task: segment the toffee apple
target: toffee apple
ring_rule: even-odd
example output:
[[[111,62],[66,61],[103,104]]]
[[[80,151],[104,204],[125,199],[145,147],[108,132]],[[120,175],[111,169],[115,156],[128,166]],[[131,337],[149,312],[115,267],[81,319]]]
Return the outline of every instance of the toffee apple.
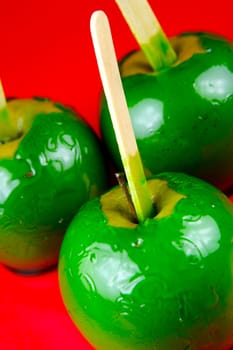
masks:
[[[161,28],[155,33],[152,28],[157,25],[152,22],[151,26],[152,35],[148,40],[147,46],[140,42],[141,49],[129,54],[120,62],[120,66],[124,88],[137,142],[145,170],[147,174],[157,173],[163,171],[181,171],[200,177],[225,190],[233,185],[233,120],[232,116],[233,104],[233,44],[228,40],[217,35],[203,32],[195,32],[183,33],[174,37],[168,42],[161,34]],[[103,96],[101,107],[101,128],[103,139],[109,150],[118,170],[122,169],[122,164],[113,129],[107,103]],[[145,20],[143,17],[145,1],[138,2],[117,0],[125,11],[124,6],[134,6],[138,3],[137,21],[133,22],[139,26],[135,30],[141,31],[144,24],[139,22]],[[150,21],[146,11],[146,22],[148,28]]]
[[[217,350],[229,350],[233,342],[232,330],[233,326],[233,275],[232,271],[233,207],[229,200],[220,191],[201,180],[179,173],[164,173],[153,177],[148,182],[155,207],[155,214],[139,224],[132,215],[122,189],[117,187],[103,195],[90,201],[83,206],[68,228],[62,245],[59,262],[59,273],[60,285],[64,302],[69,313],[75,324],[96,350],[172,350],[202,350],[206,349]]]
[[[233,238],[233,206],[226,196],[218,189],[200,179],[181,173],[163,173],[151,176],[147,181],[140,170],[142,165],[121,85],[107,17],[102,11],[96,11],[91,19],[91,32],[103,85],[108,101],[115,133],[128,183],[124,188],[131,198],[135,213],[130,210],[128,199],[121,187],[116,187],[102,195],[91,200],[83,205],[69,226],[62,244],[59,261],[59,280],[62,296],[66,307],[75,324],[96,350],[185,350],[228,350],[233,343],[232,329],[233,325],[233,274],[232,270]],[[149,190],[149,203],[147,196]]]
[[[0,152],[0,262],[14,269],[27,272],[41,270],[56,264],[60,247],[64,232],[70,221],[77,210],[84,202],[106,189],[107,183],[107,169],[99,140],[89,126],[71,109],[47,99],[37,99],[12,99],[3,107],[7,110],[8,118],[0,118],[0,128],[4,131],[4,126],[8,122],[5,135],[1,135]]]

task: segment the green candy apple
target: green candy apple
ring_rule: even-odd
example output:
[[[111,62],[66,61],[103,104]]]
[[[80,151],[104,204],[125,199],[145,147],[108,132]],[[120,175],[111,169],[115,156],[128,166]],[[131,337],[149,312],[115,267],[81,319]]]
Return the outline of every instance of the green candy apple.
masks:
[[[7,108],[12,127],[15,132],[15,137],[5,142],[0,140],[0,262],[14,269],[27,272],[42,270],[52,266],[57,263],[60,246],[65,230],[79,207],[86,201],[94,196],[99,194],[107,188],[107,169],[99,140],[89,126],[72,110],[52,101],[44,99],[12,99],[7,104]],[[0,123],[4,123],[1,118]]]
[[[219,36],[207,33],[199,32],[179,35],[170,40],[178,58],[173,64],[158,71],[153,71],[142,52],[138,51],[130,54],[121,61],[120,66],[125,93],[138,146],[146,173],[148,175],[166,171],[173,171],[184,172],[207,180],[224,191],[233,185],[233,46],[231,42]],[[101,109],[101,128],[103,139],[113,158],[118,170],[123,169],[106,100],[103,98]]]
[[[59,261],[59,281],[63,299],[68,312],[76,325],[96,350],[227,350],[233,345],[233,206],[226,196],[218,189],[200,179],[181,173],[161,173],[148,179],[148,185],[153,198],[155,211],[154,216],[139,224],[131,214],[126,198],[121,188],[116,187],[102,195],[91,200],[84,204],[69,226],[62,244]]]

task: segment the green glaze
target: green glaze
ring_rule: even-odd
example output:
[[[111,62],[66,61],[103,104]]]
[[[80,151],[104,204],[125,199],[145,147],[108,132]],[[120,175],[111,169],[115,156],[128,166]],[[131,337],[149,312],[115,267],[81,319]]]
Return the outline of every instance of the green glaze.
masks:
[[[232,265],[233,243],[233,207],[229,200],[217,189],[199,179],[180,173],[163,173],[151,178],[148,182],[158,212],[154,218],[149,218],[142,223],[136,225],[131,216],[124,196],[117,187],[100,197],[87,202],[71,222],[62,244],[59,262],[59,282],[64,302],[71,317],[79,329],[96,350],[228,350],[233,344],[233,270]]]
[[[18,128],[18,138],[13,141],[0,145],[0,262],[10,267],[18,270],[31,271],[44,269],[56,264],[60,247],[64,232],[73,216],[84,202],[105,190],[107,183],[107,171],[101,146],[95,134],[85,122],[72,110],[48,100],[26,100],[14,99],[7,104],[13,124]]]
[[[204,33],[192,33],[175,37],[172,42],[178,57],[177,61],[169,68],[153,73],[145,60],[136,53],[128,56],[121,62],[122,75],[132,74],[123,78],[123,84],[137,142],[144,166],[147,175],[167,171],[176,171],[183,172],[203,178],[224,190],[233,185],[233,64],[233,47],[231,43],[217,36]],[[102,103],[100,124],[103,138],[114,160],[118,171],[122,168],[119,154],[105,98]]]

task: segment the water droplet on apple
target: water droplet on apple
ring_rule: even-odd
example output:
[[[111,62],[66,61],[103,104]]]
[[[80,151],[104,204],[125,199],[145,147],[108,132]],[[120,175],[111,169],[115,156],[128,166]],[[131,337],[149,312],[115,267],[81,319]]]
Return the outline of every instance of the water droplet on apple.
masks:
[[[73,278],[73,271],[70,267],[68,270],[68,275]]]
[[[95,253],[91,253],[89,257],[91,262],[91,263],[95,263],[97,259],[96,254]]]
[[[75,145],[75,141],[73,137],[72,136],[67,134],[64,134],[60,136],[60,141],[61,143],[66,145],[67,146],[72,150]]]
[[[89,274],[81,274],[80,278],[83,284],[87,291],[94,293],[96,293],[96,287],[95,283]]]
[[[180,241],[173,241],[172,244],[177,250],[178,251],[186,256],[186,259],[188,259],[190,264],[192,265],[196,265],[202,263],[203,259],[203,257],[200,250],[194,242],[185,237],[182,237],[178,240]]]
[[[55,151],[57,147],[56,142],[52,139],[54,138],[50,138],[48,141],[47,148],[49,151]]]
[[[143,242],[143,239],[142,238],[138,238],[136,242],[132,243],[132,246],[137,248],[142,246]]]
[[[132,313],[133,311],[133,307],[135,307],[135,305],[134,300],[130,297],[132,296],[122,295],[121,296],[117,298],[116,302],[118,305],[120,312],[120,316],[125,317],[126,317]]]
[[[112,246],[112,250],[116,252],[120,249],[119,248],[118,244],[114,243]]]

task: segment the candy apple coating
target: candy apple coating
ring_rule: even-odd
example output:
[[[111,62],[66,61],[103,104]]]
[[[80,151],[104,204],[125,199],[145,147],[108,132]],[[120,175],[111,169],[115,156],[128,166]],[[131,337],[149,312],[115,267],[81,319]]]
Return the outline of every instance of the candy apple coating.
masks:
[[[216,188],[200,179],[181,173],[162,173],[157,176],[153,175],[148,181],[155,207],[155,215],[138,224],[132,216],[122,188],[116,187],[102,195],[87,202],[73,219],[67,231],[61,247],[59,262],[59,280],[62,296],[66,307],[75,324],[96,350],[172,350],[228,350],[233,343],[233,273],[232,269],[233,239],[233,206],[226,196]]]
[[[0,144],[0,262],[14,269],[25,271],[32,271],[45,269],[57,263],[60,246],[66,228],[72,218],[82,204],[93,196],[98,195],[107,188],[107,170],[101,145],[97,137],[84,120],[71,109],[47,99],[13,99],[8,102],[7,108],[13,125],[18,135],[14,140]]]
[[[233,47],[232,43],[219,36],[207,33],[197,32],[178,35],[170,40],[177,54],[177,60],[172,66],[157,72],[152,71],[141,51],[137,51],[128,55],[120,62],[120,66],[124,88],[135,134],[146,173],[148,175],[166,171],[173,171],[184,172],[205,179],[223,190],[233,185]],[[103,138],[114,160],[118,170],[122,168],[121,161],[105,97],[101,105],[101,129]]]

